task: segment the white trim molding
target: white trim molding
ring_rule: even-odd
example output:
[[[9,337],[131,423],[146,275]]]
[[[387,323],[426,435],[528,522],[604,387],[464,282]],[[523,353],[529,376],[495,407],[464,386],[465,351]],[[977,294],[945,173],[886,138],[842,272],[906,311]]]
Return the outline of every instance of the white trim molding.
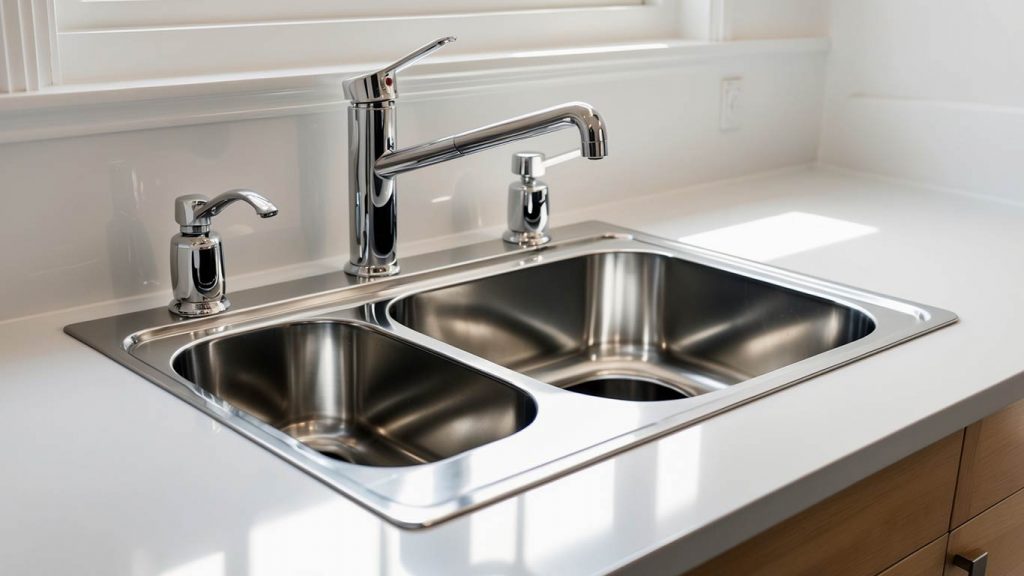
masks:
[[[56,37],[53,0],[0,0],[0,93],[9,93],[35,91],[55,83],[55,72],[60,69],[56,64],[57,51],[55,45]]]
[[[343,109],[347,104],[342,95],[341,80],[364,68],[360,67],[294,70],[270,75],[224,75],[165,81],[56,86],[35,93],[0,96],[0,143],[37,140],[155,128],[283,116]],[[459,58],[427,62],[412,69],[402,80],[402,98],[407,101],[496,92],[513,85],[550,82],[574,82],[592,76],[623,78],[656,70],[674,71],[730,58],[824,55],[830,47],[828,38],[800,38],[715,43],[709,42],[678,42],[637,44],[491,55],[487,57]]]
[[[492,12],[515,12],[575,8],[587,9],[601,7],[642,5],[646,0],[433,0],[429,2],[418,0],[290,0],[206,0],[199,2],[192,0],[56,0],[61,31],[76,31],[196,25],[214,25],[325,20],[401,18],[476,14]]]
[[[272,4],[286,7],[274,18],[252,21],[222,21],[175,23],[173,11],[166,15],[168,22],[157,25],[144,18],[145,24],[79,28],[65,24],[65,14],[58,10],[57,41],[63,56],[64,78],[69,84],[165,78],[191,74],[213,74],[283,70],[297,67],[348,65],[365,62],[388,61],[433,39],[453,35],[460,41],[444,49],[445,54],[466,56],[487,52],[538,49],[563,49],[599,43],[647,42],[656,39],[680,39],[681,0],[636,2],[617,1],[611,5],[557,7],[538,9],[509,9],[498,11],[445,13],[446,2],[436,3],[429,14],[392,16],[376,15],[334,18],[302,18],[290,15],[293,3],[276,1]],[[156,0],[149,2],[79,2],[87,8],[129,8],[136,4],[172,7],[179,3],[171,0]],[[234,0],[223,0],[209,4],[230,3]],[[565,4],[553,1],[541,4]]]

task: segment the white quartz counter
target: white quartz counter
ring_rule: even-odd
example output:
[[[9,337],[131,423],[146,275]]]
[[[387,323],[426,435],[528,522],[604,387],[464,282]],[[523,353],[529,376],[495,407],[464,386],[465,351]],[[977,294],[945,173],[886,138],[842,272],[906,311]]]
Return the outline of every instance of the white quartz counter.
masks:
[[[682,238],[789,269],[947,309],[960,315],[959,323],[770,396],[437,527],[413,532],[396,528],[181,401],[62,333],[68,323],[164,304],[164,296],[55,313],[0,324],[0,536],[0,574],[192,575],[463,574],[594,574],[621,569],[624,573],[676,574],[1024,395],[1024,207],[822,170],[800,170],[605,205],[573,214],[560,213],[554,198],[555,225],[593,218],[674,239]],[[404,254],[485,238],[482,232],[402,248]],[[240,283],[270,282],[272,274]]]

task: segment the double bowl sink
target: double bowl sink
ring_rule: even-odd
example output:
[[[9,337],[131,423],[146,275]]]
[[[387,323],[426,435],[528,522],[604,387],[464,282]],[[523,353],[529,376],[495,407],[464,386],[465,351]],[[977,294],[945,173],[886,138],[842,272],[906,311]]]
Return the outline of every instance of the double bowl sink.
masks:
[[[497,241],[406,259],[401,276],[368,282],[337,273],[234,294],[235,310],[210,319],[182,320],[160,309],[67,326],[66,331],[392,522],[409,528],[431,525],[955,321],[950,312],[827,282],[600,223],[585,223],[556,230],[557,241],[541,248],[519,249]]]

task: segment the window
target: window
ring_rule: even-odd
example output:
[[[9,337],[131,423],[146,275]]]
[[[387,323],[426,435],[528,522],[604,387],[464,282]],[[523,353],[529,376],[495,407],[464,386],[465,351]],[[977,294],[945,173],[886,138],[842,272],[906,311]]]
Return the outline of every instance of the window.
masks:
[[[473,55],[636,42],[680,37],[683,0],[434,0],[232,0],[54,0],[56,43],[64,83],[135,80],[211,74],[248,73],[386,62],[434,38],[456,34],[460,41],[437,56],[451,60]]]

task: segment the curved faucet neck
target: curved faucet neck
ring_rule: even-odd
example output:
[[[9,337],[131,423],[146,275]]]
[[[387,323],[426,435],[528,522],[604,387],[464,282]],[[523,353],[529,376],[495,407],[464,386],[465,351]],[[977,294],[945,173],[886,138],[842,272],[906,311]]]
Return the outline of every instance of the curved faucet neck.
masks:
[[[465,156],[501,145],[567,128],[576,127],[580,134],[581,156],[590,159],[600,159],[607,155],[606,128],[601,117],[593,107],[584,103],[574,102],[546,109],[440,139],[429,143],[389,152],[379,157],[375,164],[376,174],[382,178],[393,178],[399,174]]]

